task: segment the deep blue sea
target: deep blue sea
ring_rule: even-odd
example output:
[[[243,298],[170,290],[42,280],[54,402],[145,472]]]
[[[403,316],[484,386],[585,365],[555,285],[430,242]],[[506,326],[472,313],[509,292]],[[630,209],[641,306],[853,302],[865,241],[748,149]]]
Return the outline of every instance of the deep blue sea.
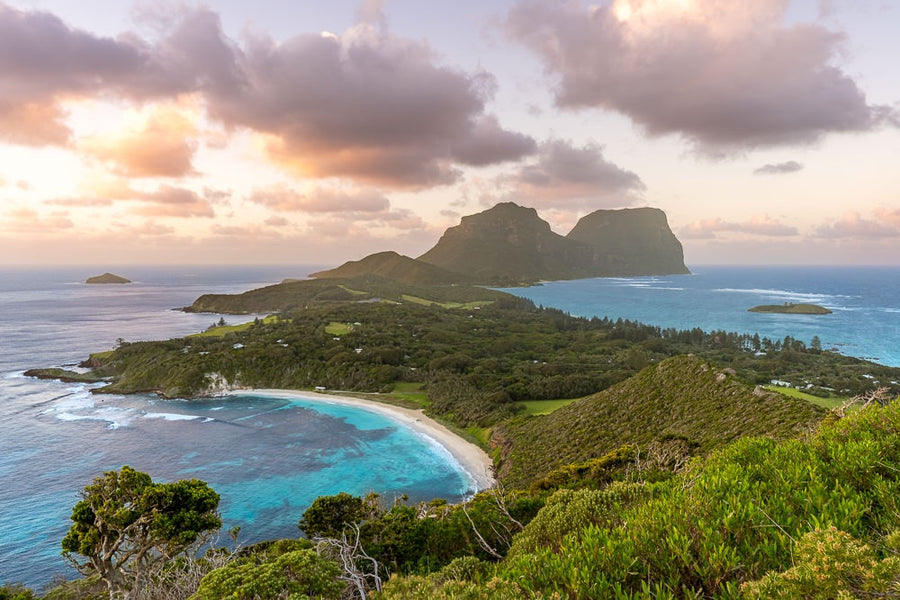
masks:
[[[287,277],[302,277],[318,267],[122,267],[114,270],[136,282],[125,286],[88,286],[81,281],[106,269],[87,268],[0,270],[0,524],[0,582],[22,582],[37,588],[66,569],[58,550],[79,491],[101,472],[128,464],[162,481],[193,477],[208,481],[219,494],[225,527],[242,526],[242,543],[297,535],[296,521],[315,496],[346,491],[358,494],[375,491],[389,495],[405,493],[415,500],[435,497],[460,498],[471,488],[470,480],[443,448],[376,413],[327,404],[260,397],[217,398],[194,402],[162,401],[152,396],[91,396],[88,386],[33,380],[21,375],[27,368],[75,364],[91,352],[112,348],[120,337],[129,341],[169,338],[203,330],[219,317],[176,311],[204,293],[234,293],[273,283]],[[620,317],[668,327],[749,332],[779,340],[788,335],[808,342],[817,334],[824,347],[900,367],[900,268],[752,267],[696,267],[693,275],[553,282],[509,291],[577,315]],[[787,302],[817,302],[835,311],[826,316],[748,314],[749,306]],[[225,319],[235,324],[251,317]]]
[[[512,288],[505,291],[528,298],[539,305],[558,308],[576,316],[622,318],[667,328],[717,330],[760,335],[777,341],[789,335],[808,344],[817,335],[824,348],[891,366],[900,366],[900,267],[771,267],[695,266],[691,275],[622,278],[604,278],[551,282],[527,288]],[[752,313],[746,309],[763,304],[782,304],[786,302],[819,304],[832,310],[834,314],[818,316]]]
[[[27,368],[76,364],[92,352],[112,348],[119,338],[132,341],[175,337],[206,329],[218,316],[189,314],[173,309],[187,305],[203,293],[235,293],[274,283],[288,277],[301,277],[321,267],[176,268],[120,267],[114,270],[136,282],[130,285],[85,285],[83,280],[104,270],[87,268],[0,270],[0,573],[0,583],[20,582],[37,589],[59,574],[73,575],[60,556],[60,544],[79,491],[101,473],[128,464],[163,482],[195,477],[208,482],[220,495],[224,529],[241,526],[241,543],[299,535],[297,520],[316,496],[346,491],[357,495],[376,491],[390,498],[405,493],[414,501],[441,497],[456,501],[472,489],[472,480],[442,446],[375,412],[315,401],[243,396],[191,401],[163,401],[151,395],[93,396],[87,385],[35,380],[21,375]],[[254,317],[225,317],[231,325]]]

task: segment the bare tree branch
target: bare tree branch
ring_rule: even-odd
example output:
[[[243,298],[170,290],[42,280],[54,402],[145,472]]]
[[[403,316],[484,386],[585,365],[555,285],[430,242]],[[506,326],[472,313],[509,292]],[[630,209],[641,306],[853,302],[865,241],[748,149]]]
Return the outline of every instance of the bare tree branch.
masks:
[[[366,553],[360,542],[360,530],[359,525],[354,523],[350,525],[354,531],[354,539],[351,544],[347,539],[346,534],[341,533],[341,539],[318,537],[314,539],[318,553],[339,563],[343,571],[339,579],[347,583],[347,591],[344,596],[350,598],[359,598],[359,600],[366,600],[368,592],[373,589],[380,592],[382,587],[382,580],[379,574],[379,565],[378,561]],[[371,568],[371,572],[367,572],[360,568],[359,562],[368,562]]]

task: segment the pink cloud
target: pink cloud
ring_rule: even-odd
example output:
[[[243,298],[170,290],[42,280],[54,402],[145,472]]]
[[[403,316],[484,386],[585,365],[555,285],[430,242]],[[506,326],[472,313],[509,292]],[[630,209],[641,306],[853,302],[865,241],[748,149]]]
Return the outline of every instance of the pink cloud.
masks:
[[[110,206],[115,202],[112,198],[94,197],[74,197],[72,198],[58,198],[47,200],[44,204],[70,207],[87,207]]]
[[[881,222],[900,229],[900,209],[890,209],[880,208],[875,211],[875,217]]]
[[[192,139],[197,133],[196,127],[184,114],[171,108],[159,107],[148,118],[140,130],[116,137],[108,138],[91,138],[80,142],[80,148],[90,156],[110,164],[116,174],[127,177],[182,177],[194,174],[193,158],[197,148],[196,140]]]
[[[389,199],[378,191],[358,188],[340,189],[319,186],[302,193],[288,186],[278,185],[254,190],[248,200],[280,213],[300,213],[311,217],[306,222],[309,230],[322,235],[329,235],[333,232],[344,232],[340,235],[349,235],[358,228],[370,229],[387,229],[392,231],[422,229],[426,227],[422,218],[407,209],[398,209],[391,206]]]
[[[171,217],[182,218],[215,216],[213,205],[225,203],[215,190],[205,190],[203,195],[185,188],[168,185],[163,185],[150,192],[133,188],[124,180],[118,180],[95,182],[93,193],[80,197],[50,199],[45,204],[69,207],[123,207],[128,213],[151,217]]]
[[[0,139],[13,144],[38,147],[47,146],[63,146],[69,143],[71,134],[70,129],[63,123],[67,113],[55,103],[27,102],[18,105],[0,98]]]
[[[817,227],[813,234],[814,237],[830,239],[864,239],[893,238],[900,237],[900,214],[896,211],[881,210],[876,216],[878,220],[866,219],[856,212],[849,212],[834,222]]]
[[[4,75],[0,96],[0,137],[15,143],[40,145],[68,143],[70,135],[60,103],[68,98],[117,97],[140,103],[197,93],[211,117],[230,129],[245,128],[266,136],[268,156],[279,165],[307,177],[345,177],[389,187],[418,188],[453,183],[459,176],[458,164],[482,166],[515,160],[533,153],[536,145],[530,137],[504,129],[485,109],[496,85],[492,76],[483,72],[468,73],[441,64],[425,42],[393,36],[383,24],[360,23],[341,35],[302,34],[281,42],[259,35],[240,45],[225,37],[218,15],[207,8],[181,9],[174,19],[158,19],[162,34],[150,42],[132,33],[107,39],[71,27],[50,13],[20,11],[0,4],[0,68]],[[154,140],[165,156],[155,163],[152,154],[142,155],[136,138],[96,153],[126,174],[178,176],[188,171],[190,148],[172,137]],[[378,2],[363,7],[367,19],[381,22]],[[22,120],[22,110],[35,117]]]
[[[128,237],[133,236],[145,238],[167,237],[172,236],[176,233],[175,227],[164,225],[151,221],[147,221],[139,226],[127,226],[121,229]]]
[[[210,202],[193,191],[187,189],[170,186],[163,186],[152,192],[139,192],[136,197],[141,203],[131,211],[136,214],[153,217],[174,217],[178,218],[199,217],[214,217],[214,212]]]
[[[299,174],[314,177],[342,176],[391,187],[425,187],[453,182],[459,175],[454,163],[486,165],[519,158],[534,151],[534,142],[529,137],[504,130],[495,119],[485,114],[485,103],[493,95],[494,79],[486,73],[465,73],[439,65],[425,43],[400,38],[363,23],[340,35],[303,34],[280,43],[264,38],[255,39],[240,56],[238,63],[242,79],[239,85],[211,89],[207,94],[211,114],[230,126],[243,126],[271,136],[267,149],[272,159]]]
[[[614,207],[631,204],[645,187],[639,176],[609,161],[604,157],[602,147],[594,144],[578,147],[565,140],[551,140],[540,144],[536,159],[525,164],[514,173],[501,176],[491,187],[496,188],[497,184],[512,187],[503,197],[514,200],[526,198],[529,206],[568,209]],[[491,204],[497,200],[491,192]]]
[[[16,207],[0,213],[0,230],[11,234],[46,235],[52,235],[61,231],[67,231],[72,229],[74,224],[66,211],[57,211],[46,214],[39,213],[31,208],[23,207]]]
[[[210,230],[214,235],[238,239],[242,238],[253,239],[260,239],[269,236],[280,236],[277,232],[271,229],[258,224],[238,225],[227,225],[213,224]]]
[[[532,50],[543,61],[546,71],[557,82],[556,101],[560,107],[575,109],[594,107],[622,113],[643,127],[649,135],[680,134],[695,143],[699,149],[715,154],[736,149],[812,142],[830,133],[865,131],[886,123],[897,123],[897,114],[890,108],[870,105],[854,80],[834,64],[844,37],[817,24],[785,25],[785,0],[763,0],[741,3],[706,0],[678,3],[655,0],[615,0],[602,4],[519,0],[509,13],[506,25],[510,37]]]
[[[287,227],[290,223],[285,217],[274,216],[269,218],[264,221],[265,224],[271,227]]]
[[[753,217],[750,221],[738,222],[730,222],[718,218],[699,220],[682,227],[679,231],[678,236],[685,239],[716,239],[718,233],[726,232],[769,237],[796,237],[799,233],[796,227],[785,225],[767,215]]]
[[[254,190],[248,200],[279,212],[305,212],[310,213],[333,212],[344,212],[349,211],[367,213],[383,212],[389,209],[390,203],[388,199],[378,192],[367,190],[339,190],[323,187],[318,187],[308,192],[301,193],[287,186],[280,185]]]

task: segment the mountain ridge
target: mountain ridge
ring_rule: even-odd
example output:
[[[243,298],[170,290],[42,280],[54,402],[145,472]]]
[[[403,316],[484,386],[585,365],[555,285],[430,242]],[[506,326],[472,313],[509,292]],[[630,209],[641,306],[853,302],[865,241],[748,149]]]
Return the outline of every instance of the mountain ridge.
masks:
[[[448,228],[434,246],[415,259],[390,251],[373,254],[357,261],[349,261],[336,268],[311,274],[317,278],[355,277],[362,275],[378,275],[408,283],[435,285],[476,284],[496,286],[530,284],[543,280],[577,279],[590,277],[689,274],[683,258],[683,248],[669,227],[665,213],[659,209],[646,207],[632,209],[598,210],[582,217],[566,237],[554,232],[547,221],[541,219],[536,209],[505,201],[479,213],[461,217],[459,225]]]
[[[412,258],[393,251],[385,251],[369,255],[357,261],[349,261],[336,268],[311,273],[310,277],[321,279],[351,279],[359,276],[370,275],[375,275],[406,283],[443,285],[444,284],[469,283],[471,279],[462,274],[453,272]]]

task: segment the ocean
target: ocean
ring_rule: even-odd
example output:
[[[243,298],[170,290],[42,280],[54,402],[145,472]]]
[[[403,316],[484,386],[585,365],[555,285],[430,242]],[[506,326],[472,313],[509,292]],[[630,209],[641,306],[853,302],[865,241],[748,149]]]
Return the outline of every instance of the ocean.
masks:
[[[128,464],[162,482],[194,477],[206,481],[220,494],[224,529],[241,526],[240,544],[299,535],[297,521],[315,497],[345,491],[353,494],[380,493],[389,501],[403,493],[413,501],[442,497],[455,502],[471,492],[474,482],[443,446],[376,412],[321,402],[247,395],[191,401],[163,401],[151,395],[92,396],[89,385],[36,380],[22,375],[27,368],[76,364],[93,352],[113,348],[118,340],[167,339],[203,330],[219,318],[177,311],[203,293],[234,293],[305,275],[322,267],[122,267],[115,270],[135,282],[130,285],[88,285],[81,282],[100,271],[85,268],[0,270],[0,540],[0,583],[23,583],[37,590],[58,575],[75,576],[60,556],[60,542],[70,524],[69,516],[82,488],[104,472]],[[250,316],[224,317],[230,325],[255,318]]]
[[[510,293],[531,299],[536,304],[560,309],[576,316],[621,318],[666,328],[687,329],[698,327],[704,330],[757,334],[775,341],[790,336],[809,344],[816,335],[824,348],[890,366],[900,366],[900,267],[772,267],[694,266],[690,275],[592,279],[548,282],[532,287],[505,289]],[[819,316],[753,313],[747,309],[762,304],[782,304],[786,302],[818,304],[832,310],[832,314]]]
[[[389,497],[404,493],[412,500],[462,498],[471,488],[471,480],[443,448],[376,413],[336,405],[268,397],[242,396],[191,401],[163,401],[151,395],[92,396],[88,385],[33,380],[22,375],[27,368],[75,364],[94,352],[113,347],[120,338],[129,341],[176,337],[204,329],[219,318],[176,311],[204,293],[234,293],[274,283],[286,277],[302,277],[320,266],[276,267],[122,267],[114,270],[136,282],[125,286],[91,286],[80,282],[102,270],[86,268],[0,270],[0,524],[0,582],[21,582],[37,589],[60,573],[71,576],[58,551],[79,491],[101,473],[127,464],[162,481],[196,477],[208,482],[220,495],[225,528],[242,526],[241,543],[298,535],[296,523],[314,497],[345,491],[360,495],[374,490]],[[781,340],[788,335],[808,343],[817,335],[824,348],[900,367],[900,267],[695,267],[692,275],[563,281],[507,291],[577,315],[630,319],[665,327],[746,332]],[[748,314],[750,306],[792,301],[822,304],[835,312],[824,316]],[[225,316],[229,325],[254,318]]]

